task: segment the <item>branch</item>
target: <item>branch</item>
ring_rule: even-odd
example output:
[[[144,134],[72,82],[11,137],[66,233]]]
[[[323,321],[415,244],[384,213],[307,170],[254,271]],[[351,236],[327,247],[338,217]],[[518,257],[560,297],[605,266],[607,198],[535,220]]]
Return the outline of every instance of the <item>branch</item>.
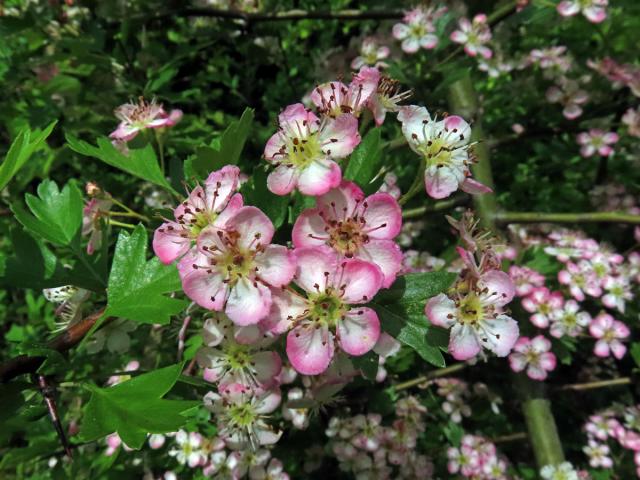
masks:
[[[66,330],[48,343],[48,348],[60,352],[64,352],[70,349],[79,343],[103,314],[106,309],[103,308],[98,311],[69,326]],[[0,383],[6,383],[12,379],[20,375],[30,373],[35,373],[45,360],[45,356],[37,356],[19,355],[0,365]]]
[[[582,391],[603,388],[614,386],[628,385],[632,383],[632,379],[629,377],[622,377],[613,379],[597,381],[585,383],[570,384],[564,385],[558,389],[564,391],[570,390],[577,391]]]
[[[640,224],[640,215],[635,215],[622,212],[598,212],[576,213],[549,213],[527,212],[497,212],[494,217],[496,221],[501,224],[518,223],[615,223]]]
[[[395,391],[399,391],[413,387],[424,383],[430,380],[441,377],[447,376],[460,371],[464,369],[468,366],[466,363],[458,363],[444,368],[432,371],[423,376],[394,385],[393,387]]]
[[[425,214],[447,210],[466,203],[470,198],[466,195],[458,195],[449,199],[436,202],[430,205],[404,210],[402,214],[404,219],[409,219],[421,217]]]

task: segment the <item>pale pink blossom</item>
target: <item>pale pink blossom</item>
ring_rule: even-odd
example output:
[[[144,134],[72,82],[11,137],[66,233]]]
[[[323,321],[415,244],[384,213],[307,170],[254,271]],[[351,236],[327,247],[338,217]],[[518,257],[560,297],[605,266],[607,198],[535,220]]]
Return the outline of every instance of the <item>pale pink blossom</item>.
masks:
[[[556,356],[550,351],[551,347],[551,342],[541,334],[531,339],[527,337],[520,337],[514,346],[513,350],[509,357],[510,366],[513,371],[520,372],[526,369],[527,376],[532,379],[541,381],[545,379],[548,373],[554,370],[556,366]]]
[[[175,457],[178,462],[183,465],[187,465],[192,468],[199,466],[203,466],[207,461],[207,455],[203,448],[203,436],[196,432],[188,432],[181,430],[175,434],[174,439],[178,447],[168,450],[168,455]]]
[[[291,422],[294,428],[301,430],[308,428],[310,417],[310,409],[296,406],[295,403],[304,399],[304,391],[299,388],[292,388],[287,393],[287,403],[283,404],[282,412],[283,418]]]
[[[589,313],[580,310],[579,304],[574,300],[567,300],[561,310],[555,310],[551,315],[551,322],[550,333],[553,337],[560,338],[565,335],[572,337],[578,336],[586,326],[588,326],[591,320]]]
[[[401,107],[397,118],[402,124],[402,131],[411,149],[421,157],[425,163],[424,178],[426,191],[432,197],[438,199],[446,198],[459,188],[471,194],[488,193],[491,189],[471,178],[470,164],[474,163],[469,153],[471,129],[468,123],[459,116],[449,116],[439,121],[432,119],[426,108],[412,105]]]
[[[594,318],[589,325],[589,332],[597,341],[594,347],[594,353],[599,357],[607,357],[611,355],[620,360],[625,354],[627,349],[622,342],[630,336],[630,331],[626,324],[620,321],[615,320],[611,315],[605,313],[601,313]]]
[[[545,71],[545,78],[551,78],[563,75],[571,69],[572,63],[571,57],[567,54],[567,50],[566,46],[555,46],[551,47],[538,49],[533,49],[526,58],[524,66],[536,65]],[[560,77],[560,83],[565,77]]]
[[[509,274],[515,285],[516,291],[516,295],[523,297],[528,295],[537,287],[541,287],[544,285],[545,279],[544,275],[528,267],[521,267],[513,264],[509,269]]]
[[[116,130],[111,133],[109,137],[116,141],[121,142],[126,142],[132,140],[141,131],[150,128],[154,129],[157,128],[174,126],[182,118],[182,111],[178,110],[172,110],[169,114],[164,110],[162,104],[157,104],[154,98],[151,102],[146,102],[141,97],[138,103],[126,103],[117,108],[114,113],[120,122]]]
[[[582,132],[577,135],[577,141],[581,146],[580,152],[582,156],[586,158],[592,156],[597,153],[601,156],[611,156],[614,152],[612,145],[616,143],[619,138],[617,134],[613,132],[605,132],[599,129],[592,129],[587,132]]]
[[[564,303],[564,298],[560,292],[550,292],[548,288],[544,287],[540,287],[533,290],[530,295],[522,300],[522,306],[527,312],[532,313],[530,320],[532,324],[539,328],[548,328],[553,312],[561,308]]]
[[[82,222],[82,235],[90,237],[87,246],[87,254],[91,255],[101,247],[103,234],[103,223],[108,224],[109,211],[113,205],[113,201],[108,197],[103,198],[93,198],[87,202],[83,209]]]
[[[608,4],[608,0],[562,0],[557,6],[557,10],[559,14],[565,17],[573,16],[581,12],[591,23],[600,23],[606,19],[607,15],[606,8]]]
[[[169,264],[185,255],[191,248],[202,231],[209,226],[219,229],[223,229],[227,221],[239,212],[243,205],[242,195],[236,192],[239,188],[238,176],[240,172],[238,167],[229,165],[217,171],[212,172],[205,181],[204,186],[198,186],[189,194],[188,198],[174,209],[174,220],[168,220],[155,230],[153,241],[153,248],[155,253],[163,263]]]
[[[582,105],[586,103],[589,99],[589,93],[582,89],[577,81],[561,77],[556,85],[550,87],[546,93],[546,99],[551,103],[560,103],[563,107],[563,116],[569,120],[573,120],[581,116],[583,112]]]
[[[631,108],[627,109],[621,119],[622,123],[626,125],[628,134],[636,138],[640,138],[640,107],[635,109]]]
[[[267,216],[256,207],[246,206],[239,209],[231,220],[227,221],[223,231],[210,225],[199,234],[197,241],[197,248],[185,255],[179,263],[178,268],[181,275],[183,288],[188,297],[206,309],[217,311],[224,311],[235,324],[243,326],[256,324],[268,314],[272,304],[270,287],[283,287],[289,283],[295,271],[295,260],[289,250],[284,246],[271,244],[274,231],[274,226]]]
[[[359,70],[363,67],[368,66],[374,67],[380,69],[385,68],[389,65],[384,60],[388,58],[391,50],[385,45],[380,46],[375,38],[368,37],[363,40],[360,49],[359,54],[351,63],[351,68],[355,70]]]
[[[476,356],[484,347],[502,358],[509,354],[518,337],[519,331],[517,322],[503,312],[503,307],[513,299],[515,288],[512,281],[506,273],[494,269],[480,275],[476,285],[467,292],[457,292],[453,299],[443,293],[430,299],[425,307],[425,314],[432,324],[445,328],[451,328],[449,346],[449,352],[458,360],[465,360]]]
[[[411,54],[417,52],[420,48],[427,49],[432,49],[437,46],[439,39],[435,33],[436,29],[435,22],[445,13],[447,9],[442,7],[436,9],[432,8],[426,8],[419,6],[412,10],[405,13],[402,23],[398,23],[393,26],[392,33],[394,37],[402,42],[401,47],[404,52]]]
[[[332,118],[339,118],[345,113],[350,114],[357,118],[365,107],[372,96],[377,90],[381,75],[377,68],[369,67],[362,67],[358,73],[354,75],[349,85],[346,85],[340,81],[335,81],[327,82],[316,87],[311,94],[310,99],[316,106],[321,114]]]
[[[583,447],[583,451],[589,459],[589,465],[594,468],[609,468],[613,467],[613,461],[610,455],[610,449],[608,445],[594,441],[596,440],[589,440],[587,446]]]
[[[598,297],[602,295],[602,290],[598,279],[594,271],[586,261],[581,261],[577,263],[568,262],[565,268],[558,273],[558,281],[563,285],[568,286],[570,293],[576,300],[581,302],[585,300],[585,293],[590,296],[594,297]]]
[[[321,121],[314,113],[306,109],[303,104],[299,103],[287,107],[278,117],[280,129],[267,142],[264,153],[265,160],[277,168],[268,176],[267,183],[269,190],[278,195],[285,195],[297,188],[305,195],[320,195],[339,185],[342,176],[340,168],[334,160],[347,157],[360,142],[357,119],[352,114],[343,114],[334,119],[326,117]]]
[[[379,268],[368,262],[356,259],[339,260],[327,247],[297,248],[295,252],[298,265],[294,281],[304,292],[304,296],[292,290],[273,291],[275,308],[266,321],[277,334],[289,330],[286,348],[289,361],[298,372],[307,375],[319,375],[328,368],[334,355],[335,343],[346,353],[356,356],[364,355],[374,347],[380,335],[380,323],[376,312],[372,309],[361,305],[372,300],[381,286],[383,277]]]
[[[339,255],[346,258],[356,258],[370,263],[380,268],[383,275],[383,288],[388,288],[394,281],[401,267],[402,253],[394,238],[400,233],[402,218],[400,206],[392,196],[385,193],[376,193],[367,197],[355,183],[343,180],[340,186],[316,198],[316,207],[302,212],[296,221],[291,234],[295,248],[327,245]]]
[[[388,112],[398,112],[400,108],[400,103],[411,97],[413,92],[410,90],[402,91],[398,81],[386,76],[382,76],[378,84],[376,91],[372,94],[367,103],[367,106],[372,112],[376,125],[379,126],[383,124]]]
[[[627,86],[636,97],[640,97],[640,67],[629,63],[621,64],[609,57],[596,61],[588,60],[587,65],[610,80],[614,88],[620,88],[623,86]]]
[[[605,291],[604,295],[602,297],[602,302],[606,307],[619,310],[618,311],[624,314],[626,307],[626,302],[633,299],[633,295],[629,281],[625,276],[622,275],[618,276],[606,276],[603,282],[603,287]]]
[[[450,37],[453,42],[463,44],[465,52],[469,55],[474,57],[479,54],[486,59],[491,58],[494,52],[485,45],[492,39],[491,32],[486,14],[476,14],[471,22],[465,17],[458,19],[458,25],[459,29],[451,33]]]

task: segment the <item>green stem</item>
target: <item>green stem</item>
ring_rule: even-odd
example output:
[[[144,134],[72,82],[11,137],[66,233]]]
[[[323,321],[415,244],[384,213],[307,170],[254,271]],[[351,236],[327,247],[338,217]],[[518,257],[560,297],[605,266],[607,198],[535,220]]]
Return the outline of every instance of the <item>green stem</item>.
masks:
[[[126,215],[138,218],[146,222],[150,221],[148,217],[137,212],[136,212],[120,201],[113,197],[110,197],[110,199],[114,204],[123,209],[130,215]],[[114,212],[112,213],[117,213],[123,215],[124,217],[124,214],[120,212]]]
[[[585,383],[569,384],[561,386],[559,390],[564,391],[571,390],[576,391],[580,391],[604,388],[615,386],[619,386],[628,385],[632,383],[632,379],[629,377],[621,377],[607,380],[603,380]]]
[[[526,422],[530,441],[539,467],[549,464],[558,464],[564,460],[564,454],[554,418],[550,407],[550,403],[544,394],[542,383],[533,381],[522,375],[517,375],[517,386],[521,399],[521,406]],[[479,142],[475,146],[474,151],[478,162],[471,167],[475,179],[493,189],[494,187],[489,153],[486,143],[482,142],[485,136],[478,113],[479,109],[478,98],[469,71],[465,76],[451,85],[449,89],[449,100],[452,111],[470,121],[475,120],[472,126],[472,140]],[[498,207],[495,194],[473,195],[476,212],[481,225],[489,230],[497,233],[495,218]]]
[[[111,218],[110,217],[108,221],[110,225],[118,226],[124,228],[134,229],[137,227],[136,226],[130,223],[120,222]]]
[[[423,376],[418,377],[395,385],[393,387],[395,391],[399,391],[413,387],[421,384],[432,379],[438,378],[456,373],[466,368],[468,365],[464,363],[458,363],[444,368],[432,371]]]
[[[407,192],[403,195],[401,197],[398,202],[401,206],[405,204],[423,188],[423,171],[419,170],[416,175],[412,184]],[[421,167],[419,168],[423,168],[423,167],[421,162]]]
[[[419,218],[427,213],[437,212],[450,209],[466,202],[468,198],[466,195],[457,195],[449,199],[438,201],[430,205],[423,206],[410,209],[403,210],[402,216],[405,219]]]
[[[164,176],[165,172],[165,166],[164,147],[162,133],[159,133],[157,129],[154,129],[154,132],[160,160],[160,167],[163,174]]]
[[[495,216],[495,221],[500,224],[519,223],[617,223],[640,224],[640,215],[635,215],[622,212],[596,212],[574,213],[550,213],[528,212],[498,212]]]

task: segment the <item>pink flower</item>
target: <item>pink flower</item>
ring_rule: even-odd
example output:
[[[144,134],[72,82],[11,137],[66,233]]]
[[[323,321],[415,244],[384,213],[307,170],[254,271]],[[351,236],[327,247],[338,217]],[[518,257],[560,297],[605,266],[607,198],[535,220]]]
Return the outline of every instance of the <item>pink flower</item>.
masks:
[[[640,138],[640,107],[636,108],[637,109],[630,108],[625,112],[621,119],[622,123],[627,126],[628,134],[636,138]]]
[[[565,17],[573,16],[581,12],[591,23],[600,23],[605,20],[607,15],[606,8],[608,4],[608,0],[562,0],[557,6],[557,10],[559,14]]]
[[[305,108],[303,104],[299,103],[287,107],[279,116],[280,130],[269,139],[265,147],[264,156],[266,161],[276,166],[275,170],[268,176],[267,183],[269,190],[278,195],[285,195],[297,188],[305,195],[322,195],[332,188],[338,186],[341,180],[341,171],[334,159],[345,158],[361,141],[358,131],[358,122],[352,114],[343,114],[334,119],[326,118],[321,121],[315,114]]]
[[[112,132],[109,136],[113,139],[120,142],[126,142],[133,139],[141,131],[148,128],[154,128],[169,127],[175,125],[182,118],[182,111],[178,110],[173,110],[168,114],[163,108],[162,104],[157,104],[154,98],[150,103],[146,102],[141,98],[138,104],[128,103],[122,105],[116,109],[114,113],[120,122],[116,130]]]
[[[587,65],[610,80],[614,88],[620,88],[624,86],[628,87],[635,96],[640,97],[640,68],[635,65],[627,63],[622,65],[610,57],[606,57],[598,61],[587,61]]]
[[[631,291],[631,287],[628,279],[624,276],[612,276],[610,275],[605,278],[603,282],[603,286],[606,292],[602,297],[602,303],[609,308],[614,308],[623,313],[625,312],[626,302],[633,299],[633,295]]]
[[[563,107],[563,115],[569,120],[573,120],[582,115],[583,111],[581,106],[589,100],[589,96],[588,92],[582,89],[577,81],[561,77],[556,85],[552,86],[546,91],[546,99],[551,103],[560,103]]]
[[[204,229],[197,238],[197,249],[193,250],[180,261],[178,268],[181,275],[183,288],[187,296],[204,308],[217,311],[224,311],[235,324],[243,326],[256,324],[268,314],[272,301],[269,287],[282,287],[289,283],[295,271],[295,261],[291,253],[283,246],[270,244],[275,230],[269,218],[256,207],[246,206],[239,209],[233,218],[225,223],[225,229],[221,230],[211,226]]]
[[[590,439],[587,446],[583,447],[583,451],[589,458],[589,463],[592,468],[605,468],[610,469],[613,465],[613,461],[610,456],[610,450],[608,445],[599,443]]]
[[[242,333],[241,329],[235,328],[230,320],[220,314],[206,320],[203,333],[204,347],[199,350],[196,357],[199,365],[205,369],[205,380],[218,383],[219,389],[223,391],[226,385],[234,383],[242,384],[249,388],[257,387],[265,389],[277,386],[278,380],[282,367],[282,363],[278,353],[271,351],[261,351],[259,344],[244,344],[240,342]],[[245,329],[258,327],[241,327]]]
[[[402,23],[398,23],[393,26],[392,33],[395,39],[402,41],[401,47],[404,52],[411,54],[417,52],[419,48],[428,49],[432,49],[436,47],[438,43],[438,38],[435,34],[436,29],[434,22],[443,15],[447,9],[443,7],[437,9],[431,8],[417,7],[410,11],[406,12]]]
[[[316,87],[311,94],[311,100],[316,106],[322,115],[334,118],[338,118],[346,113],[350,114],[357,118],[371,97],[376,91],[380,78],[380,73],[377,68],[367,67],[363,67],[358,73],[354,75],[350,84],[346,85],[339,81],[334,81],[325,83]]]
[[[552,313],[557,310],[562,308],[564,301],[562,294],[559,292],[551,292],[545,287],[540,287],[533,290],[530,295],[522,300],[522,307],[528,312],[534,314],[529,318],[532,324],[539,328],[548,328]]]
[[[87,202],[83,210],[82,223],[82,236],[89,236],[89,241],[87,245],[87,254],[92,255],[95,251],[101,247],[103,234],[102,227],[104,219],[109,215],[113,202],[109,197],[103,198],[93,198]]]
[[[550,351],[551,347],[551,342],[541,334],[532,339],[525,337],[520,337],[514,346],[513,351],[509,356],[510,367],[513,371],[518,372],[525,370],[530,379],[543,381],[547,376],[547,372],[553,371],[556,366],[556,356]]]
[[[545,276],[536,271],[527,267],[520,267],[513,264],[509,269],[509,274],[512,280],[514,281],[516,290],[516,295],[523,297],[529,295],[536,287],[540,287],[544,285],[545,280]]]
[[[550,333],[553,337],[560,338],[565,335],[572,337],[578,336],[591,320],[590,316],[587,312],[581,311],[577,302],[573,300],[567,300],[562,309],[552,312],[551,319],[552,321],[550,329]]]
[[[402,224],[401,207],[391,195],[383,193],[376,193],[365,198],[363,192],[355,183],[343,180],[339,187],[332,190],[316,199],[317,207],[303,211],[296,221],[291,235],[295,248],[328,245],[338,254],[347,258],[356,258],[376,265],[383,274],[383,288],[388,288],[394,281],[401,267],[402,255],[400,248],[393,240],[400,232]]]
[[[401,107],[397,118],[402,124],[402,131],[412,150],[423,158],[425,165],[424,177],[426,191],[432,197],[438,199],[445,198],[460,188],[468,193],[474,194],[491,192],[490,189],[471,178],[470,166],[472,162],[469,153],[471,130],[469,124],[459,116],[449,116],[439,122],[431,118],[426,108],[412,105]]]
[[[267,415],[275,411],[280,404],[281,398],[279,390],[257,391],[240,384],[229,384],[218,394],[210,391],[204,398],[205,407],[214,413],[218,428],[218,433],[228,446],[235,450],[244,450],[250,447],[255,450],[262,445],[276,444],[283,432],[276,432],[266,421]]]
[[[539,49],[534,49],[529,53],[524,66],[528,66],[532,64],[537,65],[543,70],[547,70],[551,73],[545,75],[545,77],[552,78],[557,75],[562,75],[571,69],[572,63],[571,57],[566,54],[567,50],[566,46],[556,46],[552,47]],[[560,81],[566,80],[567,79],[561,76]]]
[[[406,91],[401,91],[400,86],[398,81],[386,76],[382,76],[378,84],[376,91],[372,94],[367,103],[367,106],[372,112],[376,125],[379,126],[383,124],[386,117],[387,112],[397,112],[400,108],[399,104],[410,97],[414,93],[410,90]]]
[[[602,291],[596,274],[587,262],[582,261],[577,264],[570,262],[566,263],[566,268],[558,273],[558,279],[561,284],[568,286],[571,294],[577,301],[584,301],[585,297],[585,293],[593,297],[598,297],[602,295]]]
[[[358,306],[368,302],[376,295],[384,279],[379,268],[368,262],[355,259],[340,260],[325,247],[310,248],[296,248],[295,253],[298,265],[294,282],[305,292],[304,296],[290,290],[274,291],[274,302],[276,307],[266,322],[276,334],[291,329],[287,337],[287,355],[293,367],[300,373],[307,375],[317,375],[326,371],[333,357],[336,340],[341,349],[350,355],[359,356],[365,354],[375,346],[380,334],[380,324],[376,312],[370,308]]]
[[[601,313],[590,322],[589,331],[592,336],[598,340],[595,345],[594,352],[598,357],[609,357],[612,353],[615,358],[620,359],[625,355],[627,348],[621,341],[630,336],[630,331],[626,324],[620,321],[615,320],[611,315],[605,313]]]
[[[492,39],[491,31],[487,21],[487,16],[483,14],[477,14],[471,21],[463,17],[458,20],[459,29],[451,33],[450,37],[453,42],[463,44],[465,52],[470,56],[474,57],[479,54],[486,59],[491,58],[493,54],[491,50],[484,45]]]
[[[365,66],[369,66],[381,69],[381,68],[385,68],[389,65],[384,60],[390,55],[390,49],[385,46],[379,46],[377,42],[374,38],[369,37],[364,39],[360,48],[360,55],[355,58],[351,63],[351,69],[358,70]]]
[[[615,152],[611,146],[617,142],[619,137],[616,133],[612,132],[606,133],[599,129],[592,129],[587,132],[583,132],[577,135],[577,142],[582,146],[580,150],[581,155],[586,158],[591,156],[597,153],[602,156],[611,156]]]
[[[445,328],[451,328],[449,347],[449,352],[458,360],[466,360],[475,356],[485,347],[500,357],[507,357],[518,337],[519,331],[517,322],[503,312],[503,307],[513,299],[515,288],[512,281],[506,273],[494,269],[480,275],[476,285],[467,292],[457,292],[454,300],[443,293],[430,299],[425,307],[425,314],[432,324]]]
[[[217,171],[211,173],[205,182],[204,186],[198,186],[191,192],[186,200],[176,207],[174,211],[174,221],[167,221],[154,231],[153,248],[155,253],[163,263],[169,264],[187,253],[202,231],[209,226],[219,229],[223,229],[227,221],[239,212],[243,205],[243,199],[240,193],[235,193],[239,187],[238,177],[240,172],[238,167],[229,165]]]

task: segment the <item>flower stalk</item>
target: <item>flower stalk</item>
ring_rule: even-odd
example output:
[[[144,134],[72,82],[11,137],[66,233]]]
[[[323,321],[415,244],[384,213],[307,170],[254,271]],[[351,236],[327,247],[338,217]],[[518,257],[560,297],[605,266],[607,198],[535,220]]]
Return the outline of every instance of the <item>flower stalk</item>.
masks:
[[[634,224],[640,224],[640,215],[636,215],[623,212],[597,212],[575,213],[553,213],[531,212],[499,212],[495,214],[495,221],[499,224],[522,223],[611,223]]]

